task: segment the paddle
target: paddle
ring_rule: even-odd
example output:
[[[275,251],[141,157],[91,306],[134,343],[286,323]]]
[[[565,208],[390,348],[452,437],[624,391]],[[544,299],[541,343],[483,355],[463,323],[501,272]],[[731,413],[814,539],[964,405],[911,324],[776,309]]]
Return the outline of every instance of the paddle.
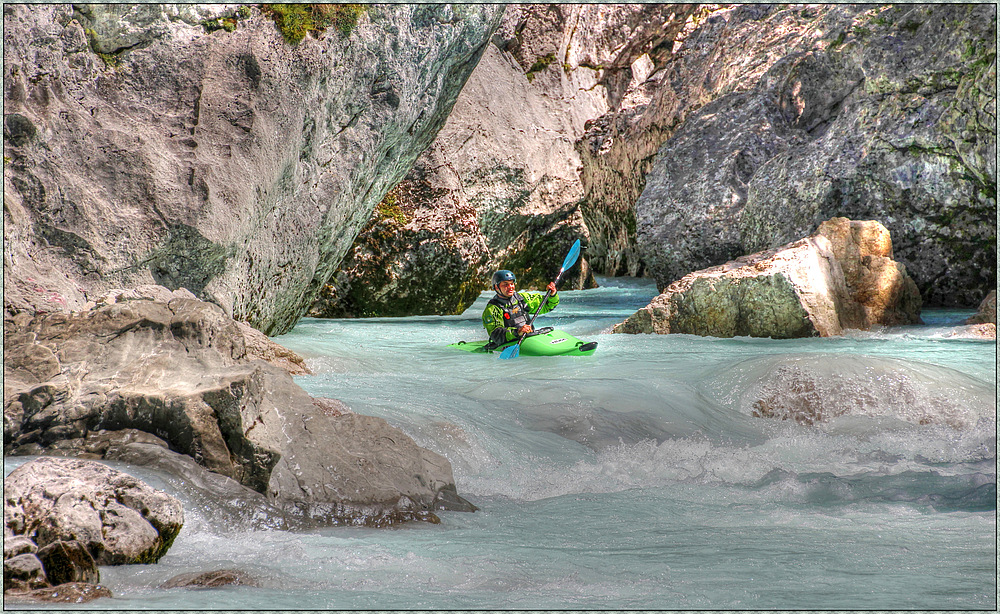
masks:
[[[581,247],[579,238],[574,243],[566,256],[554,283],[557,286],[565,271],[572,267],[578,259]],[[518,357],[521,344],[527,335],[521,335],[518,340],[517,343],[508,347],[501,352],[499,358],[504,360]],[[528,325],[532,325],[541,308],[547,301],[552,291],[547,291],[545,295],[529,321]]]

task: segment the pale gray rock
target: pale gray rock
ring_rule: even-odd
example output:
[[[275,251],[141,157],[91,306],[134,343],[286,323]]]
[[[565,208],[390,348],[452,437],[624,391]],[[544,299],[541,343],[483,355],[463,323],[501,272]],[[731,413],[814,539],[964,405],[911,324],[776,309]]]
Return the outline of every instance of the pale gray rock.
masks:
[[[349,35],[331,29],[291,45],[259,7],[238,11],[236,5],[64,5],[7,5],[4,10],[5,164],[4,182],[5,308],[8,312],[80,309],[109,289],[153,284],[182,289],[220,305],[227,314],[271,335],[289,330],[313,301],[384,194],[400,181],[440,128],[499,21],[503,8],[497,5],[370,5]],[[229,15],[235,28],[213,29],[207,22]]]
[[[5,346],[5,451],[9,454],[80,455],[137,462],[136,446],[143,446],[152,463],[168,449],[186,455],[205,468],[261,494],[274,507],[318,523],[353,522],[379,524],[432,516],[434,509],[475,509],[457,495],[449,461],[416,445],[407,435],[380,419],[356,415],[336,400],[311,398],[285,370],[248,355],[237,324],[213,304],[178,297],[165,304],[149,300],[129,300],[74,314],[57,313],[7,320]],[[52,357],[47,364],[36,356]]]
[[[70,582],[98,583],[97,564],[108,565],[155,562],[165,554],[183,525],[183,510],[178,500],[145,484],[138,479],[94,461],[62,458],[41,457],[21,465],[4,479],[4,522],[15,535],[26,535],[40,547],[36,555],[43,562],[49,582],[55,584]]]
[[[16,536],[12,534],[8,535],[5,534],[4,543],[4,560],[23,554],[32,554],[36,553],[38,549],[36,544],[29,538],[22,535]]]
[[[610,275],[654,275],[644,247],[640,247],[636,216],[644,217],[636,203],[657,160],[686,165],[678,156],[691,154],[703,164],[687,164],[721,181],[719,185],[708,186],[696,181],[684,186],[693,198],[711,195],[723,198],[721,214],[737,194],[755,157],[782,141],[768,130],[765,119],[751,117],[739,105],[746,98],[737,98],[732,104],[720,103],[723,115],[704,117],[702,129],[726,122],[725,111],[734,110],[743,129],[763,129],[762,134],[740,134],[735,130],[724,139],[737,148],[729,152],[707,141],[699,144],[712,151],[712,156],[689,146],[671,156],[657,156],[660,147],[683,128],[696,111],[724,96],[745,94],[777,60],[802,40],[816,35],[808,25],[818,15],[830,11],[825,7],[791,5],[784,12],[771,5],[669,5],[675,16],[662,21],[664,37],[645,60],[634,56],[632,70],[635,80],[618,106],[591,122],[577,145],[583,161],[582,177],[586,196],[582,205],[594,245],[592,257],[597,272]],[[706,216],[696,216],[687,227],[695,227],[693,242],[720,232],[720,224],[715,224]],[[691,266],[665,282],[660,287],[697,267]],[[699,128],[687,128],[690,142]],[[744,145],[757,150],[739,154]],[[691,209],[701,207],[698,201],[689,201]],[[665,225],[655,225],[653,231],[665,231]],[[708,224],[704,231],[696,226],[703,221]]]
[[[835,218],[822,224],[815,234],[777,249],[761,252],[689,274],[672,284],[645,307],[612,330],[619,333],[682,333],[722,337],[743,336],[785,338],[841,335],[845,329],[868,329],[877,325],[919,324],[920,297],[905,268],[892,260],[892,244],[887,230],[876,221],[859,222]]]

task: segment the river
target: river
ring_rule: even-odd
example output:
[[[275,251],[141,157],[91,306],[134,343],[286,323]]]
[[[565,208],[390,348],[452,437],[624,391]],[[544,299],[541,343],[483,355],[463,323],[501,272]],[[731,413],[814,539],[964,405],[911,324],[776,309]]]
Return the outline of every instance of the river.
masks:
[[[655,296],[655,287],[641,280],[601,279],[600,289],[561,293],[561,306],[537,321],[600,344],[593,357],[499,359],[445,348],[451,342],[483,338],[479,319],[487,294],[461,316],[341,320],[305,319],[277,341],[305,356],[314,374],[296,379],[310,394],[341,399],[357,412],[382,417],[452,462],[459,493],[481,508],[476,513],[440,512],[441,524],[412,523],[389,529],[341,528],[289,532],[233,520],[177,487],[176,480],[142,468],[120,467],[183,498],[187,523],[168,554],[156,565],[101,568],[102,581],[116,596],[76,607],[83,609],[276,609],[996,609],[996,343],[954,335],[967,311],[924,311],[926,325],[851,332],[844,337],[791,340],[703,338],[685,335],[610,335],[606,331]],[[236,567],[257,578],[260,586],[189,591],[157,587],[178,573]],[[788,400],[798,393],[805,399],[805,411]],[[757,417],[764,397],[772,417]],[[7,458],[7,473],[25,459]]]

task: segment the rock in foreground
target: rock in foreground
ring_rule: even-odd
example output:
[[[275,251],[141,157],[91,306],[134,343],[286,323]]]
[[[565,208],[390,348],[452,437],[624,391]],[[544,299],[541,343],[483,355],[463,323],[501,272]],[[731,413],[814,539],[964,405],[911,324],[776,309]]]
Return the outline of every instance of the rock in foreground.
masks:
[[[193,299],[176,298],[166,303],[149,300],[124,301],[79,313],[23,314],[5,321],[4,449],[7,454],[27,455],[48,454],[117,458],[123,448],[139,444],[161,446],[188,456],[206,468],[266,496],[271,504],[319,523],[362,523],[378,525],[413,519],[434,519],[431,509],[476,509],[457,495],[449,461],[416,445],[408,436],[381,419],[353,414],[335,403],[313,398],[297,385],[286,370],[250,356],[239,327],[216,306]]]
[[[183,525],[183,511],[180,500],[150,487],[136,478],[97,462],[77,459],[43,457],[31,461],[14,470],[4,481],[5,499],[4,503],[5,533],[9,535],[25,535],[39,547],[38,556],[44,563],[46,548],[58,544],[63,552],[71,552],[73,543],[81,543],[97,565],[111,565],[156,562],[165,554]],[[97,582],[96,576],[70,577],[57,581],[50,565],[46,565],[46,573],[53,584],[75,581]],[[61,556],[56,558],[69,559],[74,557]]]
[[[614,328],[615,333],[681,333],[722,337],[743,336],[785,338],[840,335],[845,328],[868,329],[876,325],[898,325],[919,323],[920,295],[902,265],[892,260],[892,243],[886,228],[876,221],[851,221],[844,218],[834,218],[822,224],[815,234],[777,249],[762,252],[689,274],[669,286],[647,306]]]

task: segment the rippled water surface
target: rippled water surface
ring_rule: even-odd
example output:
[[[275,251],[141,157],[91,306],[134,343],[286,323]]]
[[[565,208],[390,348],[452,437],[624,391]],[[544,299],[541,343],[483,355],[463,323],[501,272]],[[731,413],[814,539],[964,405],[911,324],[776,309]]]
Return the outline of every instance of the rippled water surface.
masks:
[[[187,524],[171,550],[157,565],[101,568],[102,581],[116,597],[87,604],[88,609],[585,609],[996,609],[996,344],[955,334],[967,312],[926,311],[924,326],[858,332],[832,339],[774,340],[607,334],[607,329],[647,303],[656,290],[644,281],[605,279],[601,289],[563,293],[560,308],[538,320],[600,345],[592,357],[499,359],[447,349],[447,343],[484,338],[479,319],[487,294],[462,316],[304,321],[278,341],[307,357],[314,374],[296,379],[310,394],[341,399],[356,412],[380,416],[451,461],[459,492],[481,508],[477,513],[441,513],[441,525],[411,524],[388,530],[335,528],[303,532],[265,530],[233,520],[185,493],[176,480],[147,470],[122,467],[185,499]],[[160,583],[182,572],[238,568],[257,578],[259,586],[190,591],[159,589]],[[6,459],[8,472],[23,459]]]

